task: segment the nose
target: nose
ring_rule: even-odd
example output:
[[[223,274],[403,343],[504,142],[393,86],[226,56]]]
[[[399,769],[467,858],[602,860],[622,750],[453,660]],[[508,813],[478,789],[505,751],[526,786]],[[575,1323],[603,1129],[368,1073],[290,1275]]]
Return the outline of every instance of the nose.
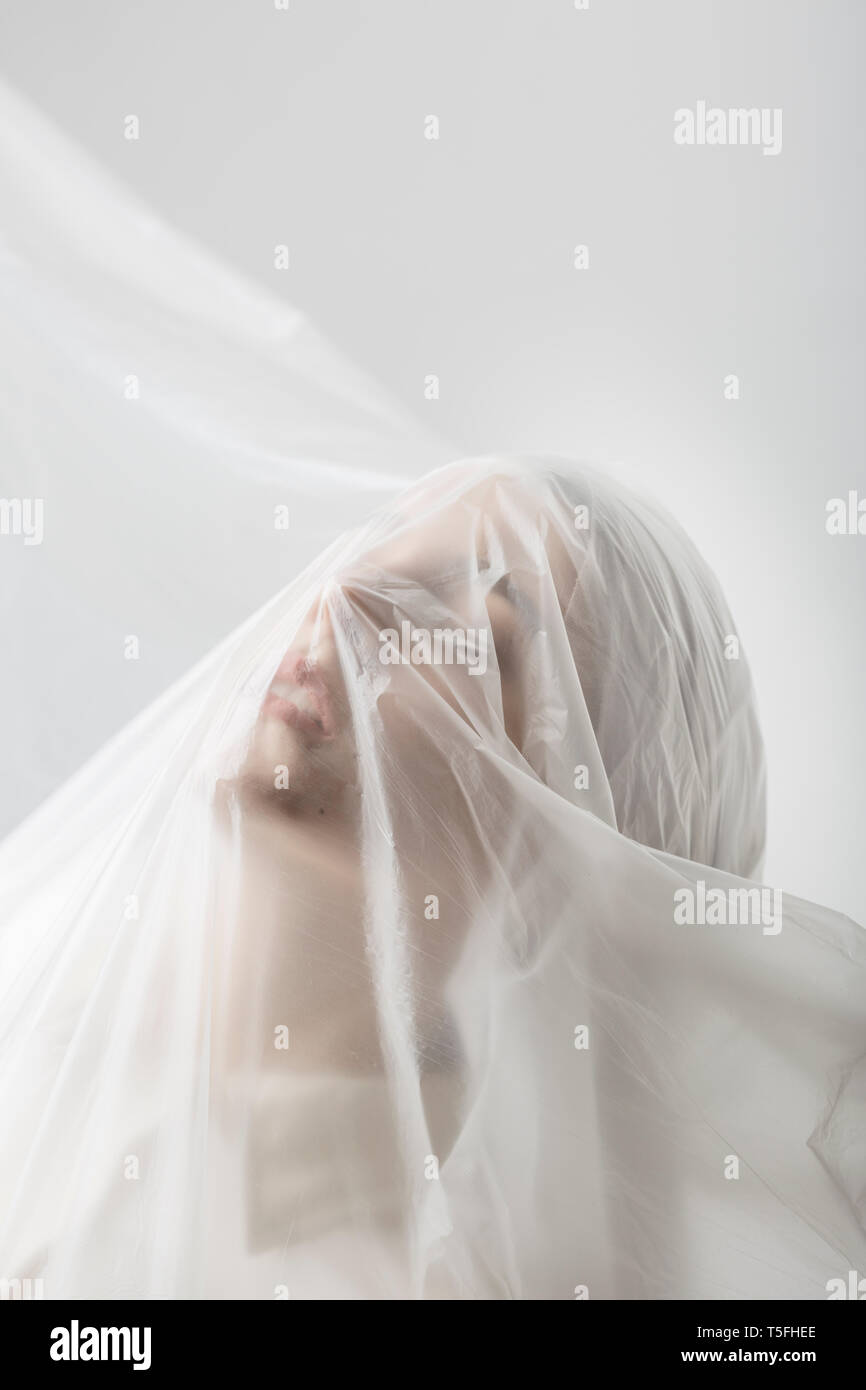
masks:
[[[298,675],[300,669],[305,663],[309,666],[320,664],[325,658],[328,651],[333,648],[333,628],[327,599],[330,585],[326,585],[313,601],[291,640],[291,645],[282,659],[275,678],[290,679]]]

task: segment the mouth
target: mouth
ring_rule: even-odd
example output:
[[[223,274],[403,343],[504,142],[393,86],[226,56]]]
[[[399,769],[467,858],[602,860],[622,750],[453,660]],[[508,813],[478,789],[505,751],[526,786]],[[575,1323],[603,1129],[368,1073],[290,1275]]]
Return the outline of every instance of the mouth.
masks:
[[[328,690],[316,670],[315,664],[305,657],[296,658],[289,654],[283,660],[270,686],[262,706],[262,712],[267,716],[275,718],[304,735],[307,740],[320,742],[333,738],[336,730],[332,706]]]

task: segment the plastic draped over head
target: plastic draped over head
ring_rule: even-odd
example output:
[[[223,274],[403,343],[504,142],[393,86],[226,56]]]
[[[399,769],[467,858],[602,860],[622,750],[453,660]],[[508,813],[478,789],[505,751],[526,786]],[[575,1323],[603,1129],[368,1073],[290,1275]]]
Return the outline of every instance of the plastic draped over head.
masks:
[[[147,714],[6,845],[0,965],[3,969],[0,1177],[6,1200],[0,1275],[44,1278],[46,1296],[481,1298],[825,1297],[825,1283],[865,1259],[855,1097],[866,1033],[863,932],[843,917],[757,888],[764,842],[764,767],[747,668],[719,588],[684,535],[658,508],[563,460],[495,459],[456,463],[427,476],[360,531],[340,541]]]

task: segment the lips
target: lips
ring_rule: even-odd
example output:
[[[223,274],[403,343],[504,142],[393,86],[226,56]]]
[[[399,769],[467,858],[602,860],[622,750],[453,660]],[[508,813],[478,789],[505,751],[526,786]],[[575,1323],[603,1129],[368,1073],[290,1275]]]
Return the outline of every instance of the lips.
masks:
[[[309,740],[322,741],[335,737],[335,721],[329,692],[314,663],[305,656],[299,657],[288,652],[278,668],[262,707],[264,713],[299,731]]]

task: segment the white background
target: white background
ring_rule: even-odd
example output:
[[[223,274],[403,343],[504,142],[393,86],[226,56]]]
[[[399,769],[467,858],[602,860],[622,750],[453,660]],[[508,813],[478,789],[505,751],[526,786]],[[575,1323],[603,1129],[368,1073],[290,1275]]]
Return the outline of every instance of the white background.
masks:
[[[824,527],[826,499],[866,487],[863,457],[864,139],[861,103],[866,7],[848,0],[596,0],[583,13],[569,0],[292,0],[284,13],[269,0],[29,1],[3,5],[0,74],[174,224],[276,294],[303,308],[333,340],[460,452],[553,451],[612,466],[657,494],[686,525],[726,589],[757,684],[770,768],[770,881],[866,920],[866,893],[859,853],[866,817],[866,537],[828,537]],[[754,148],[678,148],[673,141],[673,111],[701,100],[724,106],[782,107],[784,146],[776,159]],[[292,251],[289,272],[273,270],[273,246],[284,241]],[[123,139],[123,118],[133,112],[142,122],[139,142]],[[442,398],[426,402],[422,379],[439,374]],[[741,400],[724,400],[723,377],[740,376]],[[589,245],[590,269],[572,268],[576,243]],[[442,122],[438,143],[423,138],[429,113]]]

